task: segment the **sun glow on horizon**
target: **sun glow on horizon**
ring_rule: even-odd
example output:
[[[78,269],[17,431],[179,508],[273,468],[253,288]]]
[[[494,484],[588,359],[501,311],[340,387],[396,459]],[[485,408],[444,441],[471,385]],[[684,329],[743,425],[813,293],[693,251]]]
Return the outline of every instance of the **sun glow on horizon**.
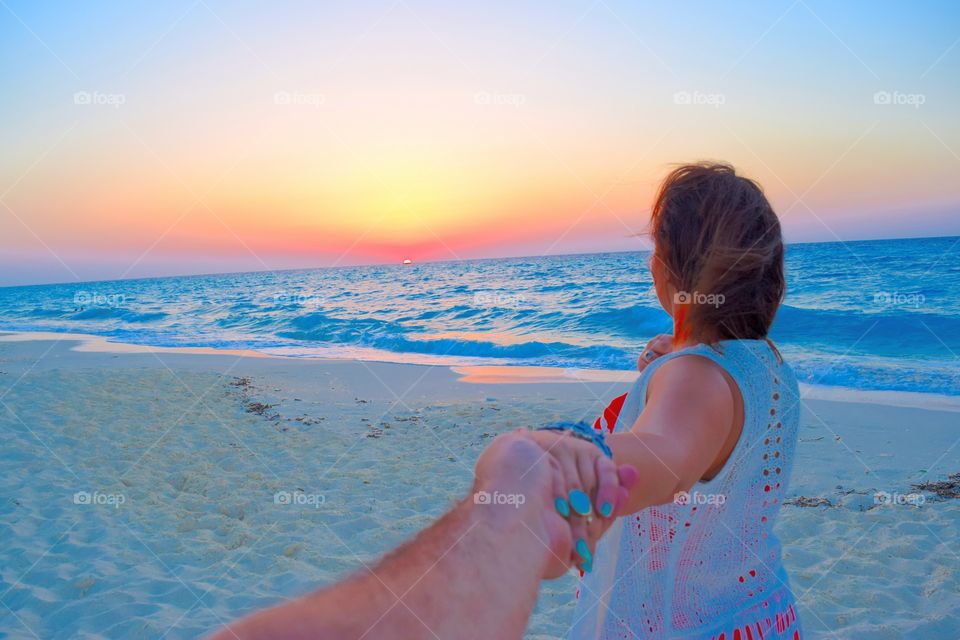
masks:
[[[471,7],[365,1],[342,6],[237,6],[225,2],[51,7],[12,1],[8,9],[20,19],[0,24],[8,55],[0,59],[7,97],[2,109],[8,143],[0,160],[2,284],[213,270],[235,270],[637,249],[658,180],[676,162],[721,158],[762,183],[780,214],[788,240],[958,234],[960,126],[956,119],[960,49],[950,49],[960,18],[957,6],[876,8],[866,3],[791,5],[787,0],[769,4],[699,5],[695,12],[626,3]]]

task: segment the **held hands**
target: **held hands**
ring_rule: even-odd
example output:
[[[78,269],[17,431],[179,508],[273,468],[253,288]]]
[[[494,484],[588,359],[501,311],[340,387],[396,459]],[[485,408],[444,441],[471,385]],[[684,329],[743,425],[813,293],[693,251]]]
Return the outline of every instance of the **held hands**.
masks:
[[[474,502],[481,519],[503,531],[505,535],[536,535],[543,548],[544,557],[542,577],[549,579],[561,576],[573,565],[587,572],[591,571],[597,541],[613,523],[619,506],[626,502],[629,490],[638,478],[635,469],[627,465],[618,466],[591,443],[559,432],[521,430],[498,436],[484,451],[477,462]]]
[[[673,336],[669,334],[659,334],[648,342],[638,358],[637,365],[638,371],[643,372],[649,364],[658,358],[669,353],[673,350]]]
[[[532,431],[529,436],[550,456],[550,464],[555,473],[554,510],[567,521],[574,542],[571,562],[588,574],[592,569],[596,544],[613,523],[620,507],[628,502],[629,492],[638,477],[633,466],[617,464],[605,456],[597,446],[563,431]]]

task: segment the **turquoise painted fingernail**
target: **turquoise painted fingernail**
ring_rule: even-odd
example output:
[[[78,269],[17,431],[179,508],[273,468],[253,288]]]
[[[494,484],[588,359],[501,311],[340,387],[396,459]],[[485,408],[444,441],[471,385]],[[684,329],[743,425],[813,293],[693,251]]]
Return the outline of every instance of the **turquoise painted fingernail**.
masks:
[[[570,509],[569,505],[566,500],[560,497],[555,499],[555,507],[558,513],[565,518],[570,516]]]
[[[611,517],[613,510],[613,505],[609,502],[604,502],[600,509],[600,514],[604,517]]]
[[[585,516],[590,514],[592,508],[590,499],[588,495],[579,489],[574,489],[569,494],[569,501],[570,505],[576,513],[582,516]]]
[[[577,553],[583,560],[581,566],[587,573],[592,567],[592,562],[593,558],[588,546],[584,539],[578,539],[574,546]]]

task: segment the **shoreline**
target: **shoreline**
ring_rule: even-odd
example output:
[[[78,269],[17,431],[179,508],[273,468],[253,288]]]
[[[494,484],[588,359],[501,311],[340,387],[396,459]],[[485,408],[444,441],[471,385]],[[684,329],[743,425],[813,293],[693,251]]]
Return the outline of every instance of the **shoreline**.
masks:
[[[80,353],[135,354],[165,354],[225,356],[299,362],[361,362],[369,364],[443,368],[458,375],[458,382],[489,385],[596,383],[615,383],[632,384],[638,374],[632,371],[519,365],[478,364],[451,364],[431,362],[414,354],[407,358],[401,353],[395,358],[375,359],[340,357],[328,357],[316,355],[291,356],[248,349],[222,349],[211,347],[171,347],[144,345],[114,341],[107,337],[92,334],[42,331],[0,331],[0,342],[18,342],[45,341],[78,343],[69,350]],[[860,404],[873,404],[894,407],[960,412],[960,396],[908,391],[874,390],[800,383],[801,399]]]

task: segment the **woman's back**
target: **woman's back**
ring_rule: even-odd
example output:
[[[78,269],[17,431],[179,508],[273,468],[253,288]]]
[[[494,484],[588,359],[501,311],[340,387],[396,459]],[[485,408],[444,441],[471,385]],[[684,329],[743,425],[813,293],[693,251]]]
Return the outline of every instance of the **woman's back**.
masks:
[[[628,432],[642,411],[650,379],[665,362],[684,356],[701,356],[718,363],[738,387],[743,401],[744,418],[742,433],[722,469],[708,481],[697,482],[689,493],[678,494],[673,504],[650,507],[622,519],[598,546],[593,571],[581,581],[571,638],[764,638],[800,638],[795,606],[781,562],[779,542],[771,529],[785,495],[797,439],[800,397],[794,375],[766,340],[725,340],[712,347],[701,344],[663,356],[648,367],[628,395],[612,431]]]

